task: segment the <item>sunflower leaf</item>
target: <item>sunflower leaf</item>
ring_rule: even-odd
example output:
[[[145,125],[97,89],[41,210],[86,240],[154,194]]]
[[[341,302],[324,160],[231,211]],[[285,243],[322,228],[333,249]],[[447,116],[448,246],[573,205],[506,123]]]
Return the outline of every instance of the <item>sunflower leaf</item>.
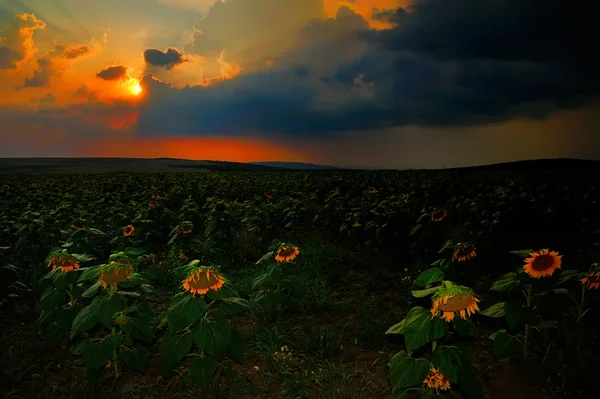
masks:
[[[240,364],[244,363],[244,342],[243,338],[240,333],[236,330],[232,328],[229,342],[226,351],[227,356],[234,360]]]
[[[143,346],[137,346],[134,350],[127,349],[119,351],[119,358],[126,366],[135,370],[139,372],[142,372],[147,368],[148,358],[150,355],[149,351]]]
[[[191,360],[190,365],[190,370],[193,377],[199,384],[206,388],[210,385],[216,370],[217,366],[217,360],[212,357],[208,356],[202,357],[195,357]]]
[[[99,322],[99,319],[95,312],[92,309],[92,305],[89,305],[81,309],[73,321],[72,325],[70,338],[72,339],[79,334],[92,328]]]
[[[169,329],[173,332],[180,330],[195,322],[205,315],[208,306],[203,298],[190,295],[182,295],[178,301],[172,302],[167,315]]]
[[[417,290],[411,291],[412,295],[417,298],[422,298],[430,295],[442,289],[442,286],[436,286],[434,287],[422,290]]]
[[[500,302],[493,305],[482,311],[481,310],[481,314],[489,317],[496,318],[500,318],[504,316],[505,314],[505,303],[507,302]]]
[[[434,340],[440,339],[446,335],[448,331],[448,323],[437,317],[433,319],[431,318],[431,314],[426,308],[416,306],[412,308],[407,315],[404,331],[405,339],[405,344],[408,351],[411,352]]]
[[[511,253],[520,257],[524,259],[525,258],[527,258],[533,251],[534,253],[533,249],[527,249],[523,250],[513,250],[508,252]]]
[[[519,342],[513,337],[502,331],[498,331],[494,336],[493,341],[493,352],[497,359],[501,361],[505,360],[516,354],[519,346]]]
[[[394,325],[388,329],[385,333],[386,334],[404,334],[406,319],[403,319],[402,321]]]
[[[392,392],[395,394],[404,389],[413,387],[421,384],[428,374],[430,369],[430,363],[425,359],[420,358],[416,359],[411,357],[404,351],[401,351],[393,356],[389,364],[390,370],[389,378],[392,386]]]
[[[506,292],[513,291],[519,287],[520,283],[516,273],[512,272],[508,272],[499,277],[499,279],[494,282],[490,288],[491,291]]]
[[[187,332],[183,334],[179,334],[167,335],[163,340],[160,346],[161,356],[164,362],[165,368],[170,371],[177,363],[187,355],[193,344],[192,332]]]
[[[455,383],[458,381],[458,377],[461,370],[468,368],[471,364],[470,357],[466,348],[457,346],[439,346],[432,352],[432,362],[442,373],[445,376]]]
[[[220,357],[227,348],[231,334],[231,327],[228,319],[219,314],[211,321],[204,319],[194,327],[192,331],[193,335],[193,340],[200,349],[213,356]]]
[[[442,281],[444,278],[444,272],[439,268],[435,267],[426,270],[421,273],[415,281],[415,285],[422,287],[424,287],[430,284]]]

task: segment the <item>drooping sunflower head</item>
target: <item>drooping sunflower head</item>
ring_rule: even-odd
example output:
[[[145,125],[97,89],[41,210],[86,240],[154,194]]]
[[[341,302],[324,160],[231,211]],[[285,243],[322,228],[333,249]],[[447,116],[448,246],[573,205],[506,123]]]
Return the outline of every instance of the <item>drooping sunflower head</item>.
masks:
[[[76,270],[80,268],[80,264],[79,260],[65,251],[56,252],[51,254],[47,260],[48,267],[52,267],[52,271],[59,267],[62,272],[70,272]]]
[[[158,201],[154,200],[150,200],[152,201],[149,201],[148,205],[151,207],[158,207],[159,204]]]
[[[283,246],[278,249],[276,253],[275,260],[278,262],[285,262],[292,261],[298,256],[300,252],[297,246],[289,245],[287,246]]]
[[[160,195],[158,194],[152,194],[152,198],[155,199],[159,199],[160,197]]]
[[[455,247],[453,254],[453,260],[460,262],[465,262],[476,256],[475,248],[472,244],[468,243],[458,243]]]
[[[7,191],[10,190],[10,186],[6,184],[4,185],[3,186],[3,190]]]
[[[190,221],[183,221],[178,225],[177,229],[177,233],[180,235],[187,235],[191,233],[193,229],[193,223]]]
[[[108,264],[103,266],[103,268],[98,279],[98,283],[105,288],[109,286],[116,286],[123,281],[127,279],[130,279],[133,273],[133,268],[130,264],[125,264],[112,261]]]
[[[79,231],[80,230],[85,230],[86,228],[85,224],[84,224],[83,220],[79,219],[75,219],[72,224],[72,228]]]
[[[450,389],[450,380],[442,374],[439,370],[435,368],[431,368],[429,373],[423,382],[429,389],[446,390]]]
[[[432,319],[439,315],[440,317],[448,322],[452,321],[456,315],[465,320],[473,314],[480,310],[477,304],[480,300],[475,295],[473,291],[468,287],[457,285],[453,285],[453,286],[439,290],[432,298],[432,307],[430,311],[432,316]]]
[[[135,229],[133,225],[129,225],[125,227],[123,231],[123,236],[127,236],[126,237],[130,236],[134,233]]]
[[[434,222],[440,222],[445,219],[447,215],[447,211],[443,209],[441,209],[437,208],[439,209],[434,209],[432,213],[431,214],[431,220]]]
[[[588,273],[580,280],[583,287],[587,289],[600,289],[600,271],[592,271]]]
[[[225,282],[225,278],[214,268],[209,266],[200,266],[191,270],[190,271],[187,278],[182,281],[183,289],[189,292],[193,295],[204,295],[210,290],[217,291],[222,288]]]
[[[555,251],[549,251],[548,249],[544,249],[537,252],[533,252],[529,254],[531,256],[524,260],[525,264],[523,267],[523,271],[529,275],[530,277],[538,279],[544,277],[551,276],[555,270],[560,268],[562,255],[560,255]]]

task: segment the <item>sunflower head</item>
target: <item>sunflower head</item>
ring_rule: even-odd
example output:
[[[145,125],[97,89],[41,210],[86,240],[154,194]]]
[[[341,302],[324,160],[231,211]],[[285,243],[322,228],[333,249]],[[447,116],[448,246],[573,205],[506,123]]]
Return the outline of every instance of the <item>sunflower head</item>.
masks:
[[[432,316],[432,319],[439,315],[440,317],[448,322],[452,321],[456,315],[465,320],[469,316],[470,316],[480,310],[477,304],[480,300],[475,295],[473,291],[467,287],[458,285],[454,285],[438,291],[432,298],[432,307],[430,311]]]
[[[455,247],[453,254],[453,260],[460,262],[465,262],[476,256],[475,248],[472,244],[468,243],[458,243]]]
[[[70,272],[76,270],[80,268],[80,264],[78,259],[73,256],[69,254],[64,250],[53,254],[47,259],[47,263],[48,267],[52,267],[52,271],[59,267],[62,272]]]
[[[86,228],[85,224],[84,224],[83,220],[79,219],[75,219],[72,224],[72,228],[79,231],[80,230],[85,230]]]
[[[555,270],[560,268],[562,255],[560,255],[555,251],[549,251],[548,249],[544,249],[537,252],[533,252],[529,254],[531,256],[524,260],[525,264],[523,267],[523,271],[529,275],[530,277],[538,279],[544,277],[551,276]]]
[[[450,380],[442,374],[439,370],[435,368],[431,368],[429,373],[423,382],[429,389],[446,390],[450,389]]]
[[[193,295],[204,295],[210,290],[217,291],[222,288],[225,282],[225,278],[213,268],[209,266],[200,266],[190,270],[187,278],[182,281],[182,287]]]
[[[160,197],[160,195],[158,194],[152,194],[152,198],[155,199],[159,199]]]
[[[10,190],[10,186],[6,184],[4,185],[3,186],[3,190],[7,191]]]
[[[431,220],[434,222],[440,222],[445,219],[447,215],[447,211],[443,209],[435,209],[431,214]]]
[[[125,315],[123,314],[119,314],[119,315],[115,317],[115,323],[118,325],[124,325],[128,323],[129,322],[129,318]]]
[[[297,257],[300,252],[298,248],[298,247],[290,245],[286,246],[283,246],[279,248],[276,254],[275,259],[277,262],[285,262],[292,261]]]
[[[149,201],[148,205],[151,207],[158,207],[159,204],[158,203],[156,200],[153,200]]]
[[[134,233],[135,229],[133,225],[129,225],[125,227],[123,231],[123,236],[127,236],[126,237],[130,236]]]
[[[600,271],[591,271],[586,274],[580,281],[581,281],[582,286],[588,289],[600,289]]]
[[[106,288],[109,286],[115,286],[125,280],[130,279],[133,273],[133,267],[128,264],[124,264],[113,261],[108,264],[104,266],[100,274],[98,281],[99,284]]]

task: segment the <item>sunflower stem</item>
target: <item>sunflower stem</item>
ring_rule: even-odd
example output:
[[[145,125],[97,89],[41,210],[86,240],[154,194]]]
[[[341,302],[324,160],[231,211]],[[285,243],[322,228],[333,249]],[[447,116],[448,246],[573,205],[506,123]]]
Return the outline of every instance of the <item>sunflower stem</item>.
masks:
[[[113,349],[113,360],[115,376],[115,380],[117,380],[119,376],[118,364],[117,353],[116,349]],[[112,335],[115,336],[116,334],[116,330],[114,326],[112,329]]]
[[[530,327],[529,323],[525,323],[525,331],[523,347],[524,347],[524,358],[528,358],[528,351],[529,337]],[[527,300],[527,306],[526,304],[527,309],[531,309],[532,299],[532,286],[530,283],[527,288],[527,292],[526,296]]]
[[[585,300],[585,293],[586,289],[583,285],[582,287],[582,291],[580,301],[578,308],[578,311],[577,322],[580,322],[583,316],[583,311]]]

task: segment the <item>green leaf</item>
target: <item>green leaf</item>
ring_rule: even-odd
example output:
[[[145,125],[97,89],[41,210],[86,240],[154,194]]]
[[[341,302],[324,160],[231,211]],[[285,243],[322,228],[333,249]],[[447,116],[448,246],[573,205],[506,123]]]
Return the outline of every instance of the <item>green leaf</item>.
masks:
[[[472,337],[476,336],[477,332],[476,326],[471,319],[467,319],[455,318],[452,323],[454,331],[461,337]]]
[[[280,281],[281,277],[281,268],[279,264],[275,263],[269,265],[265,273],[255,278],[252,283],[252,289],[256,289],[258,287],[276,285]]]
[[[493,284],[490,288],[491,291],[508,292],[513,291],[518,288],[520,282],[517,277],[517,274],[513,272],[508,273],[504,274],[496,281]]]
[[[411,236],[416,234],[421,230],[422,226],[422,224],[416,224],[412,229],[409,234]]]
[[[190,361],[191,365],[190,370],[193,377],[199,384],[206,388],[210,385],[216,370],[217,366],[217,361],[213,357],[207,356],[202,357],[195,357]]]
[[[448,323],[436,316],[433,320],[431,317],[431,313],[426,309],[422,307],[413,307],[409,312],[407,316],[404,330],[405,342],[407,350],[411,352],[434,340],[440,339],[446,335],[448,331]]]
[[[212,300],[222,300],[230,298],[238,298],[239,294],[235,290],[230,283],[226,282],[221,289],[217,290],[218,291],[213,290],[209,290],[206,296]]]
[[[124,255],[131,257],[140,256],[146,253],[146,250],[139,248],[133,248],[129,247],[124,249]]]
[[[244,300],[244,299],[232,297],[233,298],[226,298],[219,302],[219,308],[225,315],[229,316],[237,314],[242,312],[248,309],[249,305],[248,301]]]
[[[66,293],[64,289],[58,290],[53,287],[49,287],[44,293],[40,299],[40,302],[43,309],[47,310],[51,310],[63,305],[66,297]]]
[[[132,350],[128,348],[124,349],[119,352],[119,358],[126,366],[135,370],[139,372],[143,372],[146,368],[148,363],[148,357],[150,356],[150,352],[146,348],[142,346],[137,346]]]
[[[493,352],[497,359],[501,361],[510,358],[518,352],[520,344],[515,338],[505,333],[506,332],[499,331],[494,335],[493,344]]]
[[[386,334],[404,334],[406,319],[403,319],[402,321],[394,325],[388,329],[385,333]]]
[[[420,385],[427,376],[430,369],[430,362],[423,358],[415,359],[411,357],[404,351],[400,351],[392,357],[389,365],[390,369],[389,375],[390,383],[392,387],[392,393],[396,394],[397,393],[404,389]]]
[[[534,252],[533,249],[527,249],[523,250],[517,250],[509,251],[509,253],[511,253],[520,257],[524,259],[528,257],[530,254],[530,253]]]
[[[280,305],[283,299],[283,293],[276,291],[272,291],[260,291],[257,295],[255,301],[263,305],[266,310],[272,310],[276,308]]]
[[[415,285],[422,287],[426,286],[433,283],[440,282],[444,279],[444,275],[443,271],[439,268],[434,267],[426,270],[421,273],[415,281]]]
[[[259,264],[268,259],[273,257],[274,252],[272,250],[261,257],[256,263],[257,264]]]
[[[444,251],[448,248],[452,246],[453,246],[453,241],[449,239],[443,245],[438,251],[438,253],[442,253]]]
[[[473,365],[469,365],[471,366],[459,369],[458,378],[458,386],[468,399],[483,399],[483,384],[478,368]]]
[[[470,357],[466,348],[457,346],[439,346],[432,352],[432,363],[448,378],[454,383],[458,382],[459,376],[461,369],[468,369],[471,365]]]
[[[184,295],[178,298],[179,300],[174,303],[172,303],[168,311],[167,317],[170,331],[174,332],[186,327],[194,323],[205,315],[207,308],[206,302],[203,298],[190,295]]]
[[[504,316],[505,314],[505,303],[507,302],[500,302],[493,305],[482,311],[481,310],[481,314],[489,317],[496,318],[500,318]]]
[[[576,270],[570,270],[566,269],[561,271],[558,284],[563,284],[573,279],[577,279],[581,278],[582,274],[580,271]]]
[[[152,325],[150,319],[144,316],[130,317],[126,324],[121,325],[121,330],[131,338],[140,340],[149,343],[153,342],[153,332]]]
[[[514,329],[525,323],[527,319],[528,314],[528,310],[523,306],[513,301],[507,301],[504,308],[505,312],[505,318],[507,322],[509,329]]]
[[[89,267],[85,268],[81,274],[78,279],[78,282],[81,282],[93,280],[97,280],[100,275],[102,270],[101,266],[91,266],[93,267]]]
[[[228,345],[226,351],[227,356],[234,360],[240,364],[243,364],[244,360],[244,342],[243,338],[240,333],[236,330],[232,328]]]
[[[100,321],[96,314],[92,309],[92,305],[88,305],[79,311],[72,323],[71,332],[70,338],[72,339],[79,334],[92,328]]]
[[[218,358],[225,352],[229,342],[231,331],[231,327],[228,319],[218,313],[215,318],[211,320],[204,319],[194,327],[192,331],[193,335],[193,340],[200,349]]]
[[[98,318],[101,323],[108,328],[112,328],[114,324],[113,318],[114,314],[123,310],[126,305],[126,299],[122,296],[118,294],[114,294],[109,297],[101,296],[95,297],[91,304],[92,311]]]
[[[115,349],[114,340],[106,338],[97,342],[85,341],[83,346],[82,355],[85,366],[92,371],[99,370],[109,361],[112,355],[112,351]]]
[[[101,287],[99,284],[95,283],[94,283],[85,291],[83,292],[81,296],[84,298],[89,298],[87,299],[93,298],[97,294]]]
[[[428,289],[411,291],[412,295],[417,298],[422,298],[430,295],[442,289],[442,286],[436,286]]]
[[[184,332],[186,333],[169,335],[165,336],[160,346],[161,356],[164,362],[165,368],[170,371],[177,363],[187,355],[191,348],[193,343],[192,332]]]

